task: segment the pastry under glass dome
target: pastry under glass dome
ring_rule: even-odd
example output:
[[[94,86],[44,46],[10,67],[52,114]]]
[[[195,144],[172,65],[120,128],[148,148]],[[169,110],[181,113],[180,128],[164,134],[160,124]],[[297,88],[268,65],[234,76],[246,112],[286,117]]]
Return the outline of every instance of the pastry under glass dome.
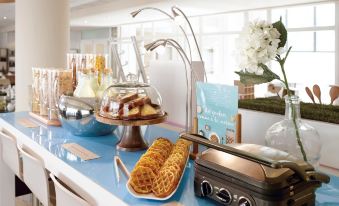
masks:
[[[147,84],[131,82],[127,82],[125,83],[121,83],[115,84],[106,89],[104,93],[101,102],[99,114],[97,114],[96,119],[100,122],[107,124],[124,126],[122,134],[120,136],[120,140],[117,145],[117,149],[125,151],[132,151],[143,150],[148,147],[146,142],[142,136],[140,126],[158,124],[167,120],[167,114],[162,109],[162,99],[158,91],[153,87]]]
[[[152,119],[156,118],[165,114],[161,108],[162,104],[162,99],[159,92],[155,88],[148,84],[131,82],[124,83],[115,84],[107,88],[103,94],[100,108],[99,115],[107,118],[120,120],[143,120]]]

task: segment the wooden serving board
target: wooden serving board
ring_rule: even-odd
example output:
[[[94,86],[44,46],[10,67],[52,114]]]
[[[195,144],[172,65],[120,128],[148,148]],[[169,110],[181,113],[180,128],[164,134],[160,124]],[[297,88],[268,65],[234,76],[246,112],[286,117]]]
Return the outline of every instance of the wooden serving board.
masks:
[[[144,120],[143,119],[133,120],[127,120],[113,119],[105,117],[103,117],[98,114],[96,114],[96,120],[102,123],[113,125],[132,126],[136,126],[149,125],[158,124],[163,122],[166,121],[168,115],[165,112],[165,114],[156,118]]]
[[[49,120],[47,116],[42,116],[38,114],[31,112],[29,112],[29,115],[39,121],[46,125],[51,126],[57,126],[57,127],[61,126],[61,124],[59,120]]]

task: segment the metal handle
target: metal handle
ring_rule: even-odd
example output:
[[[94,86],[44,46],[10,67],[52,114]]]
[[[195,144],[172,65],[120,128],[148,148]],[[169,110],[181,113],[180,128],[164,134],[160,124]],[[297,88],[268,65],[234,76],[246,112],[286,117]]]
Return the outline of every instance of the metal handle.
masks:
[[[312,166],[306,162],[302,167],[296,163],[292,161],[286,160],[280,160],[278,161],[274,160],[237,149],[233,147],[212,142],[208,140],[203,136],[195,134],[180,133],[180,138],[186,139],[206,146],[220,151],[224,152],[246,159],[275,169],[284,168],[288,168],[296,173],[305,181],[318,181],[328,183],[330,178],[324,174],[316,172]]]
[[[270,159],[252,154],[232,147],[226,145],[218,144],[208,140],[203,136],[197,134],[193,134],[181,133],[180,136],[181,138],[198,143],[217,150],[231,154],[248,160],[253,161],[266,166],[274,168],[279,168],[277,162]]]
[[[136,56],[137,61],[139,69],[138,76],[139,78],[139,73],[141,73],[141,77],[142,77],[144,83],[145,83],[149,82],[147,80],[147,76],[145,70],[144,65],[142,61],[139,48],[137,43],[136,38],[135,36],[131,36],[132,44],[133,42],[134,49]]]
[[[111,49],[113,58],[114,58],[116,65],[117,66],[119,71],[118,82],[120,81],[120,77],[122,82],[126,82],[126,76],[125,76],[123,68],[121,62],[117,49],[117,45],[114,44],[110,44]]]

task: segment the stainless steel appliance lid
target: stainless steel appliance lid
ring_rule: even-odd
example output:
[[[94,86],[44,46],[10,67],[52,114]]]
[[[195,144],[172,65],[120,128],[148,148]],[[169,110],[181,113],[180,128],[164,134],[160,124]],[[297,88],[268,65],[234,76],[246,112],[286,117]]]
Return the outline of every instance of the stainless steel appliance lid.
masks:
[[[331,180],[329,176],[320,172],[315,171],[312,165],[306,162],[301,160],[297,160],[283,151],[276,150],[276,149],[258,145],[246,146],[251,144],[240,144],[243,146],[231,145],[225,145],[214,143],[208,140],[204,137],[196,134],[181,133],[179,138],[183,138],[193,142],[207,146],[207,147],[215,149],[221,152],[224,152],[239,158],[248,160],[269,168],[278,169],[285,168],[289,169],[294,172],[302,179],[307,182],[322,182],[327,183]],[[269,177],[271,175],[265,175]]]
[[[249,178],[253,181],[270,183],[272,184],[284,181],[295,173],[294,171],[288,168],[284,168],[274,169],[246,159],[230,154],[213,149],[209,149],[204,151],[197,162],[200,165],[212,167],[211,169],[213,169],[222,173],[226,171],[231,171],[235,174],[240,174]],[[247,151],[260,151],[260,145],[237,145],[239,149]],[[264,151],[266,153],[270,153],[265,146]],[[207,164],[212,163],[214,164]]]

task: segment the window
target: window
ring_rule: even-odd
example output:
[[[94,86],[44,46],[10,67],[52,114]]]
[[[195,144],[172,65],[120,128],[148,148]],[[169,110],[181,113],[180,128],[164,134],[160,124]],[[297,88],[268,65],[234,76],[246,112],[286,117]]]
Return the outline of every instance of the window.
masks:
[[[312,85],[316,83],[321,85],[332,84],[335,82],[334,76],[335,70],[335,41],[334,12],[335,6],[333,2],[328,4],[324,4],[290,7],[285,10],[287,17],[288,39],[288,46],[292,46],[291,54],[288,59],[286,65],[290,79],[295,83],[304,84],[310,84]],[[300,14],[302,14],[303,18],[300,18]],[[308,78],[299,78],[304,76]]]
[[[233,84],[233,80],[239,78],[234,72],[237,68],[235,52],[236,48],[236,40],[246,22],[257,20],[267,20],[273,22],[277,21],[281,19],[285,25],[288,31],[288,39],[287,46],[292,46],[292,51],[286,63],[287,74],[291,83],[312,85],[316,83],[320,85],[327,85],[335,83],[335,22],[335,2],[326,3],[309,4],[294,6],[244,11],[192,17],[189,17],[202,53],[209,81],[216,83]],[[154,40],[160,37],[169,37],[174,38],[179,41],[189,55],[187,42],[176,24],[170,21],[155,21],[148,24],[139,35],[145,42]],[[192,35],[186,23],[182,24],[188,36],[191,47],[193,59],[198,60],[199,58]],[[138,33],[134,26],[126,26],[126,31],[121,34],[129,34]],[[271,68],[279,74],[280,70],[279,65],[272,61]],[[174,59],[178,58],[176,51],[170,49],[171,55],[166,55]],[[263,96],[263,93],[258,92],[257,96]],[[157,55],[153,55],[153,59]]]
[[[285,26],[287,22],[287,13],[286,9],[280,8],[276,9],[272,9],[271,12],[271,22],[275,22],[280,20],[281,19]]]
[[[226,14],[222,14],[220,15],[206,16],[202,18],[202,32],[205,33],[222,32],[224,32],[226,29],[225,24],[227,19]]]
[[[256,10],[254,11],[249,11],[248,14],[249,21],[254,21],[259,19],[260,20],[267,20],[267,10]]]
[[[334,4],[324,4],[320,5],[317,5],[316,8],[315,13],[316,11],[316,26],[334,26],[335,22],[334,23],[335,17],[335,9]]]
[[[314,32],[310,31],[299,31],[295,32],[291,31],[289,32],[288,33],[288,40],[287,44],[288,46],[292,46],[292,52],[298,51],[299,52],[309,52],[314,51]]]
[[[296,7],[292,7],[287,9],[287,28],[295,28],[312,27],[314,24],[314,6],[300,6]]]

